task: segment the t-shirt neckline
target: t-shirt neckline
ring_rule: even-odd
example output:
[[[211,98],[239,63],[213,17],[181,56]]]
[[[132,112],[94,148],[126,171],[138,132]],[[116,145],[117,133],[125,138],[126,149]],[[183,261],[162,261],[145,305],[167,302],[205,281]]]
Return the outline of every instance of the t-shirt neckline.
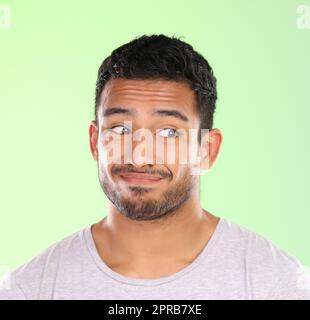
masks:
[[[211,237],[206,245],[197,257],[188,265],[182,269],[173,274],[166,276],[158,278],[152,279],[129,277],[121,274],[111,269],[101,258],[97,250],[91,231],[92,224],[87,226],[83,231],[84,238],[85,238],[87,247],[97,266],[110,277],[119,282],[133,285],[148,286],[152,286],[161,284],[175,280],[181,277],[185,274],[189,272],[199,265],[207,256],[219,237],[222,229],[225,222],[225,218],[219,216],[219,220]]]

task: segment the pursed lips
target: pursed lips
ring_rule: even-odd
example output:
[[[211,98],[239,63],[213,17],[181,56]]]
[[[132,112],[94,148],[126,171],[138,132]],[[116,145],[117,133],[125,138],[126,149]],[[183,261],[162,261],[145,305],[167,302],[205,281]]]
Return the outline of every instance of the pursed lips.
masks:
[[[120,176],[126,179],[126,178],[131,179],[151,180],[155,180],[154,181],[162,179],[163,178],[155,175],[152,175],[140,173],[127,173],[125,174],[121,174]]]

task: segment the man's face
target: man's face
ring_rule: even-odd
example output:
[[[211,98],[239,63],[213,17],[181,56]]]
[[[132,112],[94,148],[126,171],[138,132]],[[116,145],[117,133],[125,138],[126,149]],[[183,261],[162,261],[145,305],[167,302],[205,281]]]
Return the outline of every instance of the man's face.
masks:
[[[198,133],[200,121],[195,98],[195,93],[187,84],[164,80],[145,80],[111,79],[107,83],[101,95],[98,110],[98,127],[96,140],[99,181],[104,192],[121,214],[133,220],[153,220],[169,216],[188,199],[195,188],[199,188],[199,176],[191,174],[191,165],[188,157],[180,161],[180,155],[184,156],[184,151],[188,151],[189,144],[197,143],[197,137],[189,141],[189,131]],[[136,173],[152,175],[155,180],[141,180],[141,176],[132,176]],[[114,156],[113,160],[107,158],[107,154]],[[174,159],[169,158],[173,152]],[[169,111],[175,111],[174,115]],[[182,133],[179,137],[178,132]]]

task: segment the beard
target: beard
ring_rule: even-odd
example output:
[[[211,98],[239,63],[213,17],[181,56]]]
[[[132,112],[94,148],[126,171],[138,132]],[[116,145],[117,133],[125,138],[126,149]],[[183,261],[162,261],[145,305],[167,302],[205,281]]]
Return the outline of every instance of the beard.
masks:
[[[189,167],[170,190],[164,190],[158,199],[147,199],[144,195],[150,192],[153,189],[137,186],[127,186],[129,191],[126,196],[110,184],[107,176],[105,170],[99,175],[99,179],[101,187],[107,197],[118,210],[122,214],[129,219],[137,221],[141,221],[164,220],[172,216],[190,197],[197,181],[195,176],[191,175]]]

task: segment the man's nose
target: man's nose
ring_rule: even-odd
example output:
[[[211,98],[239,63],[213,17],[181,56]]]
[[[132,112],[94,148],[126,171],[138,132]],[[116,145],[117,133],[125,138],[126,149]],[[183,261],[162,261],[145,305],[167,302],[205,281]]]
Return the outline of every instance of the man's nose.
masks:
[[[124,148],[125,148],[124,157],[124,163],[129,163],[137,167],[141,167],[147,165],[156,163],[155,154],[155,147],[156,143],[155,138],[151,131],[145,128],[141,128],[133,133],[131,140],[131,146],[125,143]]]

